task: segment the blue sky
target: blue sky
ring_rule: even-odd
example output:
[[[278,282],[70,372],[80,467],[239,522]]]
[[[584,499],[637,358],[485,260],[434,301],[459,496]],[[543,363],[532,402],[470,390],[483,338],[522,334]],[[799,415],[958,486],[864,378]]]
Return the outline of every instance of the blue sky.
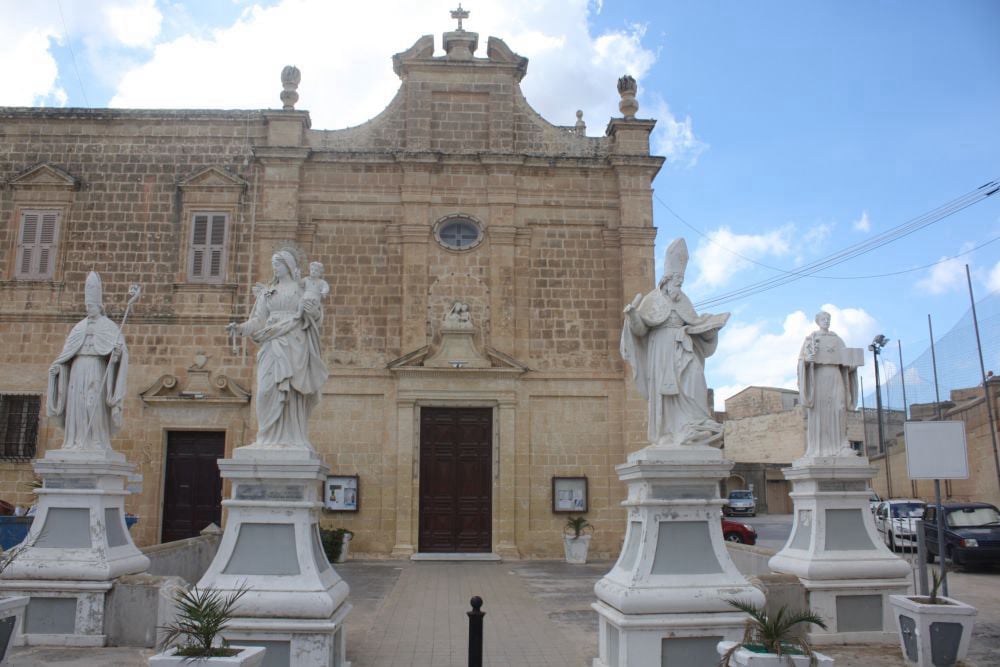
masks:
[[[693,253],[685,287],[696,303],[776,274],[739,257],[788,271],[892,228],[1000,177],[1000,3],[989,0],[890,2],[611,2],[510,0],[468,1],[467,29],[504,38],[513,50],[531,59],[523,85],[528,101],[554,124],[571,124],[581,107],[592,135],[600,134],[617,105],[615,78],[626,71],[640,79],[640,115],[659,119],[653,148],[669,159],[655,183],[658,267],[668,240],[684,235]],[[451,29],[451,2],[387,0],[378,4],[282,0],[268,2],[164,0],[33,1],[0,0],[0,67],[12,74],[0,91],[0,105],[259,108],[277,106],[280,67],[293,62],[304,72],[299,107],[310,110],[317,129],[355,125],[380,112],[398,87],[389,59],[421,36]],[[963,265],[970,264],[977,297],[1000,289],[999,240],[954,260],[897,276],[863,279],[808,278],[710,309],[734,312],[707,374],[720,399],[749,384],[794,386],[794,358],[817,310],[828,305],[835,328],[854,346],[865,346],[877,332],[902,341],[907,356],[915,356],[927,346],[926,315],[942,333],[969,308]],[[1000,237],[999,194],[881,249],[821,273],[841,278],[896,272],[937,262]],[[1000,358],[986,364],[1000,372]]]

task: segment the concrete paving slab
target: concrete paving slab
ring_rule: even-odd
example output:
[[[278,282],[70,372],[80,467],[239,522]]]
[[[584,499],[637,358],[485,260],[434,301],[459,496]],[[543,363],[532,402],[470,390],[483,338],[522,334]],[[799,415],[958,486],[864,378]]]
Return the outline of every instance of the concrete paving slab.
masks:
[[[469,599],[476,594],[484,599],[485,663],[488,667],[588,667],[597,652],[597,617],[589,606],[594,600],[593,585],[613,564],[609,561],[572,565],[554,561],[476,562],[418,562],[408,561],[351,561],[336,567],[352,588],[350,599],[354,607],[347,621],[348,657],[356,667],[466,667]],[[959,571],[951,575],[951,594],[978,607],[979,614],[966,667],[1000,666],[1000,571]],[[143,666],[152,650],[131,648],[71,649],[24,647],[15,650],[9,664],[16,667]],[[905,665],[898,646],[848,645],[820,649],[835,658],[838,667],[893,667]]]

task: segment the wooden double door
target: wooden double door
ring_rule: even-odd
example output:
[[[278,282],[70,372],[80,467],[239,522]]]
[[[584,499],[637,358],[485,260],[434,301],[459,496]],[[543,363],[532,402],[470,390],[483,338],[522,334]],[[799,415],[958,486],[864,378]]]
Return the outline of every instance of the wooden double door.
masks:
[[[419,540],[418,549],[422,552],[454,553],[491,551],[492,454],[492,408],[461,408],[423,407],[420,419]]]
[[[221,526],[222,481],[217,460],[225,457],[225,432],[181,431],[171,431],[167,433],[161,541],[168,542],[197,536],[205,527],[212,523]]]

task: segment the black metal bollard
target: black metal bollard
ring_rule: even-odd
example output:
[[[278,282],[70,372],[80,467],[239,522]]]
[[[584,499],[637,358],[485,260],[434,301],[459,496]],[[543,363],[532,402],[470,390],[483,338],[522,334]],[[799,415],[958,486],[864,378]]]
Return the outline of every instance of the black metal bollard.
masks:
[[[483,618],[486,612],[480,611],[484,601],[478,596],[473,596],[470,601],[473,610],[468,612],[469,621],[468,667],[482,667],[483,641]]]

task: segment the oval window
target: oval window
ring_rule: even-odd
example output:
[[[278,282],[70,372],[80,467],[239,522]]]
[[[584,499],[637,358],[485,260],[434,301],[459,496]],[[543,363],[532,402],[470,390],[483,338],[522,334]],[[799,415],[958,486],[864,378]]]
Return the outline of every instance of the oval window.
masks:
[[[479,225],[471,219],[463,217],[447,218],[440,222],[437,231],[437,237],[440,243],[450,249],[457,250],[466,250],[474,247],[482,241],[483,233]]]

